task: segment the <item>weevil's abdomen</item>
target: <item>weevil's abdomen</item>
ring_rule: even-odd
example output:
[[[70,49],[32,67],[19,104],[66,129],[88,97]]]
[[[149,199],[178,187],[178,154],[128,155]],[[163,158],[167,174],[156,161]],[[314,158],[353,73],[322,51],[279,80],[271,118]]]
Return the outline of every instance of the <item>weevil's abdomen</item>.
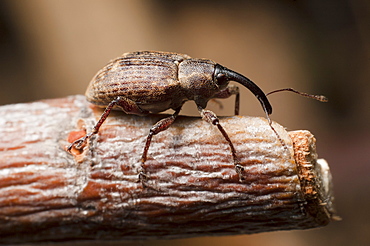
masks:
[[[190,58],[189,56],[175,53],[163,52],[140,52],[126,53],[119,57],[111,61],[96,74],[92,80],[86,92],[86,97],[88,101],[96,105],[105,106],[119,96],[129,98],[138,104],[141,108],[154,113],[163,111],[170,108],[176,108],[182,105],[185,99],[178,81],[178,64],[184,60]]]

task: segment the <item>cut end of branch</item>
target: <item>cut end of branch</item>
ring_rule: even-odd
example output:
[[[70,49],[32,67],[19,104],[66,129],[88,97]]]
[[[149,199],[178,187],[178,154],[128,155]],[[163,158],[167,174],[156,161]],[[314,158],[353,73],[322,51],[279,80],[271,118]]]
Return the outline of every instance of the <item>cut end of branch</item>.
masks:
[[[293,142],[294,155],[299,175],[300,182],[306,203],[305,207],[308,213],[311,213],[313,217],[318,219],[318,223],[325,224],[329,222],[328,218],[334,220],[338,220],[340,217],[336,215],[334,204],[332,177],[328,163],[323,159],[319,159],[316,150],[316,138],[308,131],[300,130],[298,131],[291,131],[289,134]]]

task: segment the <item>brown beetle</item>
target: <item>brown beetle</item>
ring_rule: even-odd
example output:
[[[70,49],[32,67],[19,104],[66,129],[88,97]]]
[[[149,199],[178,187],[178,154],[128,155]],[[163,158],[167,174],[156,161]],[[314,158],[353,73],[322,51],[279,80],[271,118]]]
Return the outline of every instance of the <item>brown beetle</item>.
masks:
[[[144,115],[161,112],[171,108],[175,111],[172,115],[157,122],[150,130],[141,159],[141,165],[142,169],[139,175],[141,181],[147,178],[143,166],[146,160],[149,147],[153,136],[166,129],[172,124],[179,113],[183,104],[189,100],[194,100],[203,119],[217,127],[230,146],[236,171],[241,179],[243,168],[239,163],[234,146],[225,130],[220,124],[216,115],[211,111],[205,109],[209,100],[213,98],[226,98],[236,94],[235,105],[235,115],[239,114],[239,90],[237,86],[229,85],[230,81],[238,82],[249,89],[257,98],[260,102],[272,129],[278,138],[282,142],[272,125],[269,116],[272,112],[272,108],[264,92],[254,83],[244,76],[218,64],[211,60],[192,58],[185,54],[151,51],[141,51],[139,52],[126,53],[110,62],[95,75],[86,92],[86,97],[89,102],[106,108],[100,119],[89,134],[82,138],[75,141],[68,147],[69,152],[73,147],[80,149],[92,135],[98,133],[100,127],[108,116],[111,110],[117,107],[121,109],[127,114]],[[296,91],[290,88],[285,90]]]

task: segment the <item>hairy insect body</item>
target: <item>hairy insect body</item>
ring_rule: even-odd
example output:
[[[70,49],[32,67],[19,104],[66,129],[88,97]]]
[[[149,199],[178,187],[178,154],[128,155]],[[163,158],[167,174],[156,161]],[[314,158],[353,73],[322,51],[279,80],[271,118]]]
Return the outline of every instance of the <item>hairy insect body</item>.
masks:
[[[238,73],[220,65],[211,60],[192,58],[185,54],[151,51],[126,53],[110,62],[94,76],[86,92],[86,97],[89,102],[106,108],[93,130],[84,137],[75,141],[69,146],[68,151],[73,147],[78,149],[82,148],[90,137],[98,132],[100,127],[113,109],[119,108],[128,114],[144,115],[161,112],[171,108],[175,111],[172,115],[157,122],[149,131],[141,159],[141,170],[139,177],[143,184],[147,178],[144,165],[151,142],[153,136],[167,129],[174,121],[178,115],[184,102],[192,99],[196,104],[199,112],[204,120],[216,126],[229,145],[236,171],[242,181],[244,168],[239,163],[234,146],[225,130],[220,124],[216,115],[211,111],[205,109],[208,101],[213,98],[225,98],[235,95],[235,114],[239,113],[239,88],[234,85],[229,85],[229,81],[234,81],[249,89],[257,98],[266,114],[270,126],[282,144],[284,144],[272,126],[269,116],[272,112],[272,108],[265,94],[259,87],[246,77]],[[287,90],[300,93],[289,88],[281,90]]]

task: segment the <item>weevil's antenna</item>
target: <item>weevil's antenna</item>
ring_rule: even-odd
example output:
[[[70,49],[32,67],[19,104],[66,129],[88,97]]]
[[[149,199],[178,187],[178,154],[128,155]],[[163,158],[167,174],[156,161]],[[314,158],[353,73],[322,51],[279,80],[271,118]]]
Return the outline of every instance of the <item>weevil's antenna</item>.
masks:
[[[287,91],[292,92],[305,97],[317,100],[321,102],[328,102],[328,98],[322,95],[315,95],[302,92],[300,92],[292,88],[282,88],[284,89],[280,89],[272,91],[266,94],[266,96],[270,95],[277,92]]]

